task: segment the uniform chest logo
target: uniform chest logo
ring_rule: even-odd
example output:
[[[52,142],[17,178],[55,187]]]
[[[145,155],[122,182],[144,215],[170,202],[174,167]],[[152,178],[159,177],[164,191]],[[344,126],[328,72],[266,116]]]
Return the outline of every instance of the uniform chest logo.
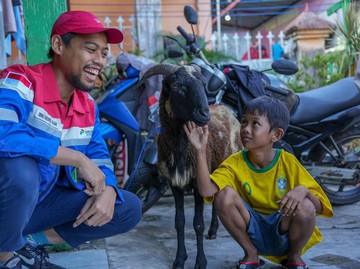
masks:
[[[286,189],[287,182],[285,178],[280,178],[278,179],[277,180],[277,188],[281,191],[287,190]]]
[[[82,136],[91,137],[92,135],[92,130],[80,129],[80,136]]]

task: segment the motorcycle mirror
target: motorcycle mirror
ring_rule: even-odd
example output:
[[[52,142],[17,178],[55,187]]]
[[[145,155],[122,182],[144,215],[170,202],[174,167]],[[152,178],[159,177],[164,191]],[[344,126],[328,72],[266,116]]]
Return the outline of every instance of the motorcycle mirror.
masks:
[[[297,65],[293,62],[288,60],[282,59],[281,59],[273,62],[271,66],[273,70],[277,73],[285,75],[291,75],[295,74],[299,70]]]
[[[198,15],[196,11],[190,6],[187,6],[187,4],[184,8],[184,15],[186,19],[189,24],[196,25],[198,21]]]

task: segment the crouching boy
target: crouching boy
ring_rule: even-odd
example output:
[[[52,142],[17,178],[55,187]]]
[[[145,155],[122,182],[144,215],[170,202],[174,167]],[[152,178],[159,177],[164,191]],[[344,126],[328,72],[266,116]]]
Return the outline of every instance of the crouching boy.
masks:
[[[226,229],[244,251],[245,255],[237,264],[237,269],[254,269],[264,268],[264,261],[259,258],[259,254],[274,262],[281,263],[286,269],[304,269],[308,268],[301,256],[308,249],[322,240],[322,236],[316,225],[316,215],[327,217],[333,217],[332,207],[326,195],[315,180],[293,155],[281,149],[273,148],[274,143],[280,140],[286,131],[289,123],[289,113],[284,103],[278,100],[265,96],[252,100],[245,109],[241,124],[241,138],[244,149],[230,156],[210,175],[206,160],[206,147],[208,135],[208,127],[197,127],[192,121],[183,126],[189,140],[196,149],[197,173],[197,183],[200,192],[207,202],[214,202],[221,221]]]

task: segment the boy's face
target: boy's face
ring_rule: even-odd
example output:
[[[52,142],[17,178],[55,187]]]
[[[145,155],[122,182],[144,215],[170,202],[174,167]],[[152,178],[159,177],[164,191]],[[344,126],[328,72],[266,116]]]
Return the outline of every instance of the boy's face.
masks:
[[[241,137],[241,141],[244,147],[249,150],[262,148],[267,147],[272,147],[274,143],[275,130],[270,131],[270,127],[269,122],[266,116],[261,116],[256,113],[254,114],[244,114],[244,115],[241,121],[241,132],[240,130]]]

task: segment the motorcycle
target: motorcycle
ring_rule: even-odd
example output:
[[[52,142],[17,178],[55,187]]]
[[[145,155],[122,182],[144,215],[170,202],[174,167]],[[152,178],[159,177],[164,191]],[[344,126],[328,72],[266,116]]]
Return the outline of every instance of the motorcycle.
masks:
[[[155,139],[157,133],[159,124],[156,111],[158,92],[147,94],[145,87],[134,87],[139,80],[140,72],[148,65],[154,64],[148,59],[129,54],[122,54],[117,59],[117,68],[119,74],[111,78],[105,86],[105,92],[96,99],[100,114],[100,127],[102,135],[108,146],[119,188],[130,191],[138,195],[142,203],[142,213],[146,212],[150,207],[158,201],[165,191],[167,187],[167,182],[159,174],[156,167],[157,159],[157,149]],[[123,78],[118,81],[121,73]]]
[[[360,201],[360,92],[355,85],[354,78],[344,78],[330,85],[300,93],[295,93],[275,79],[271,78],[264,72],[253,70],[246,66],[236,64],[218,65],[213,65],[208,62],[198,45],[195,37],[193,25],[197,24],[197,13],[191,6],[185,6],[184,11],[185,18],[191,26],[192,35],[187,33],[181,26],[176,27],[186,42],[186,46],[173,37],[168,37],[176,42],[192,59],[192,64],[199,67],[207,82],[207,93],[209,104],[220,103],[232,107],[240,120],[242,113],[242,109],[246,102],[260,95],[268,95],[274,98],[278,98],[285,102],[289,109],[291,115],[290,124],[287,131],[282,140],[275,145],[278,148],[282,148],[294,154],[303,165],[321,186],[329,198],[332,204],[337,205],[350,204]],[[292,75],[299,70],[293,62],[281,59],[272,63],[272,69],[277,73],[285,75]]]

